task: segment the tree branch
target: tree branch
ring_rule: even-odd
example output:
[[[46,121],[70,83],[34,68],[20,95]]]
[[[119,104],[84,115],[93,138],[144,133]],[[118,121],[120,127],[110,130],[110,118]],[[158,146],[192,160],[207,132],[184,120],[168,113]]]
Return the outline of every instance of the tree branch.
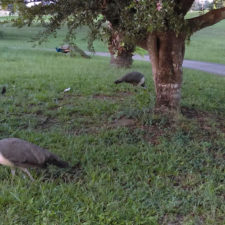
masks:
[[[192,18],[191,19],[187,19],[188,24],[191,31],[191,33],[193,33],[204,28],[215,24],[219,22],[224,19],[225,19],[225,7],[222,8],[213,10],[201,16]]]

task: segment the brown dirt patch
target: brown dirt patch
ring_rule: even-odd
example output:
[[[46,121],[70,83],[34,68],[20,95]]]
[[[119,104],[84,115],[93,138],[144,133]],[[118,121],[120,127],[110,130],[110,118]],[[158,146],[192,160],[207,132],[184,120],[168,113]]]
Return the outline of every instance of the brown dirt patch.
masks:
[[[109,96],[102,94],[97,94],[92,96],[93,99],[106,100],[115,100],[118,98],[115,96]]]
[[[152,144],[154,145],[158,145],[160,142],[160,137],[164,135],[166,131],[158,126],[156,125],[152,126],[143,126],[142,128],[145,132],[144,138],[147,142]]]
[[[115,96],[122,97],[128,97],[134,94],[131,92],[117,92],[117,95]]]
[[[215,128],[219,129],[221,132],[225,134],[225,126],[224,122],[225,120],[224,116],[207,112],[202,111],[194,108],[182,107],[181,110],[182,115],[189,119],[196,119],[199,125],[202,129],[211,133],[213,132],[211,131],[216,129]],[[214,127],[213,128],[212,121],[214,125]]]
[[[123,117],[119,119],[118,119],[113,122],[112,127],[131,127],[136,125],[136,121],[134,119],[130,119]]]
[[[48,129],[53,126],[56,126],[60,124],[60,123],[57,119],[46,116],[47,117],[42,116],[44,117],[40,117],[39,122],[36,124],[35,129],[42,129],[40,130]]]
[[[160,221],[162,225],[182,225],[184,221],[184,217],[180,215],[176,215],[176,217],[172,216],[173,215],[168,215],[166,214],[162,220],[163,221]]]
[[[130,129],[142,129],[144,134],[143,137],[145,141],[154,145],[160,144],[161,137],[167,136],[169,138],[172,133],[176,131],[177,128],[181,129],[185,134],[185,132],[189,133],[190,131],[193,138],[216,140],[219,134],[221,136],[221,132],[225,134],[224,118],[223,115],[219,115],[194,109],[195,108],[182,107],[181,112],[187,120],[176,121],[170,120],[162,124],[161,121],[156,119],[152,121],[152,123],[148,125],[143,125],[141,121],[123,116],[117,119],[114,118],[112,122],[110,122],[107,117],[103,120],[97,122],[88,117],[86,118],[81,115],[77,115],[77,119],[83,119],[80,123],[82,126],[77,125],[73,127],[72,125],[68,131],[68,132],[74,135],[79,135],[85,133],[97,133],[104,129],[113,129],[121,127],[127,127]],[[35,112],[39,119],[35,129],[50,129],[51,127],[60,126],[60,125],[64,126],[67,122],[63,122],[56,118],[49,116],[42,115],[42,110]],[[98,94],[92,97],[94,98],[107,100],[117,98],[117,96],[110,96]],[[197,126],[196,130],[192,131],[192,121],[194,122],[193,126]]]
[[[131,95],[133,94],[130,92],[119,92],[115,95],[107,95],[101,94],[99,93],[92,96],[93,99],[108,100],[119,100],[117,99],[123,100],[125,98],[130,96]]]
[[[192,108],[184,107],[185,106],[181,107],[181,111],[182,115],[186,117],[187,118],[191,119],[197,117],[198,117],[199,113],[196,109]]]

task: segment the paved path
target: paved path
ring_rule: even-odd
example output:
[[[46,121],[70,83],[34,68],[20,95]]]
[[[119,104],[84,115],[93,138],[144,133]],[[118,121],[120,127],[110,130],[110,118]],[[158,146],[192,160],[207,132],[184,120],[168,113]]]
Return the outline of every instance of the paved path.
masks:
[[[214,63],[204,62],[189,60],[184,60],[183,65],[184,68],[186,68],[203,71],[206,72],[215,74],[223,76],[225,76],[225,64],[220,64]],[[138,55],[134,55],[133,58],[134,60],[149,61],[149,57],[148,55],[142,56]],[[109,53],[103,52],[96,52],[95,55],[109,57],[110,55]]]
[[[221,76],[225,76],[225,64],[221,64],[206,62],[197,61],[189,60],[184,60],[183,65],[184,68],[186,68],[203,71],[206,72],[213,74],[216,74]],[[146,61],[150,61],[148,55],[142,56],[138,55],[134,55],[133,58],[135,60]],[[37,48],[24,48],[16,47],[12,47],[10,48],[17,49],[27,49],[48,51],[55,51],[55,49]],[[106,52],[97,52],[93,55],[101,56],[110,57],[110,54]],[[85,51],[87,55],[92,55],[92,53]]]

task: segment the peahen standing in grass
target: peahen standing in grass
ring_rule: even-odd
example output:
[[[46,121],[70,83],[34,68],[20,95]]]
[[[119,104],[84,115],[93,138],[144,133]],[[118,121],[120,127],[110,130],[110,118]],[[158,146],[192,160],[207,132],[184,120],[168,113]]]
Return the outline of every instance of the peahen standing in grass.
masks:
[[[31,180],[34,180],[30,173],[29,174],[28,168],[45,168],[50,164],[54,165],[61,168],[68,168],[70,167],[68,163],[62,160],[56,155],[52,153],[47,150],[40,147],[34,144],[28,142],[24,140],[16,138],[6,138],[1,140],[0,141],[0,164],[11,167],[12,174],[14,175],[15,173],[15,168],[19,168],[29,176]]]
[[[124,82],[132,84],[134,86],[140,86],[145,87],[145,78],[143,74],[139,72],[133,71],[135,72],[131,72],[126,74],[119,79],[114,82],[116,84],[118,84]]]

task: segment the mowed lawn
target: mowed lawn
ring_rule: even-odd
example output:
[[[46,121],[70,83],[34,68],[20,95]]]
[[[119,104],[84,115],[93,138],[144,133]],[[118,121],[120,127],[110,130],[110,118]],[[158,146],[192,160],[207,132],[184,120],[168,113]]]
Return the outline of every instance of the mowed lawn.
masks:
[[[201,30],[195,33],[191,36],[190,41],[187,41],[186,46],[185,59],[218,63],[225,64],[225,46],[224,42],[225,36],[225,22],[224,20],[214,25]],[[0,39],[1,41],[0,45],[7,46],[10,48],[32,48],[36,42],[31,42],[32,38],[35,38],[42,29],[38,24],[31,27],[26,27],[19,29],[10,26],[10,24],[4,24],[0,26]],[[67,30],[64,26],[62,29],[58,31],[58,35],[57,38],[52,38],[47,42],[46,42],[41,45],[36,45],[36,49],[54,50],[56,46],[57,47],[65,43],[64,41],[66,34]],[[77,30],[77,35],[76,42],[80,48],[87,51],[87,41],[88,29],[84,27]],[[99,40],[94,42],[95,51],[107,52],[107,42],[103,42]],[[191,13],[188,17],[197,16],[199,15],[195,13]],[[30,41],[28,43],[24,41]],[[148,53],[142,50],[143,52]]]
[[[191,42],[186,45],[186,51],[185,58],[194,60],[210,62],[225,64],[225,46],[224,42],[225,38],[225,19],[217,24],[201,30],[201,31],[197,32],[191,37],[190,41]]]
[[[59,225],[63,224],[102,225],[149,225],[188,224],[220,225],[224,224],[224,154],[225,144],[224,140],[225,94],[224,90],[225,78],[192,70],[184,70],[181,109],[182,113],[174,119],[152,115],[155,97],[150,64],[145,62],[135,62],[130,70],[112,68],[109,64],[109,59],[98,57],[87,59],[56,53],[53,48],[62,41],[54,39],[35,50],[27,41],[39,28],[35,27],[18,31],[6,25],[0,40],[0,86],[6,85],[7,93],[0,97],[0,138],[13,137],[21,138],[48,149],[75,166],[73,173],[51,167],[45,172],[31,170],[36,181],[32,182],[20,172],[13,179],[8,168],[0,167],[0,224],[34,224]],[[148,89],[134,88],[124,84],[115,87],[113,81],[124,73],[135,70],[146,74]],[[64,93],[63,90],[70,87],[71,91]]]

